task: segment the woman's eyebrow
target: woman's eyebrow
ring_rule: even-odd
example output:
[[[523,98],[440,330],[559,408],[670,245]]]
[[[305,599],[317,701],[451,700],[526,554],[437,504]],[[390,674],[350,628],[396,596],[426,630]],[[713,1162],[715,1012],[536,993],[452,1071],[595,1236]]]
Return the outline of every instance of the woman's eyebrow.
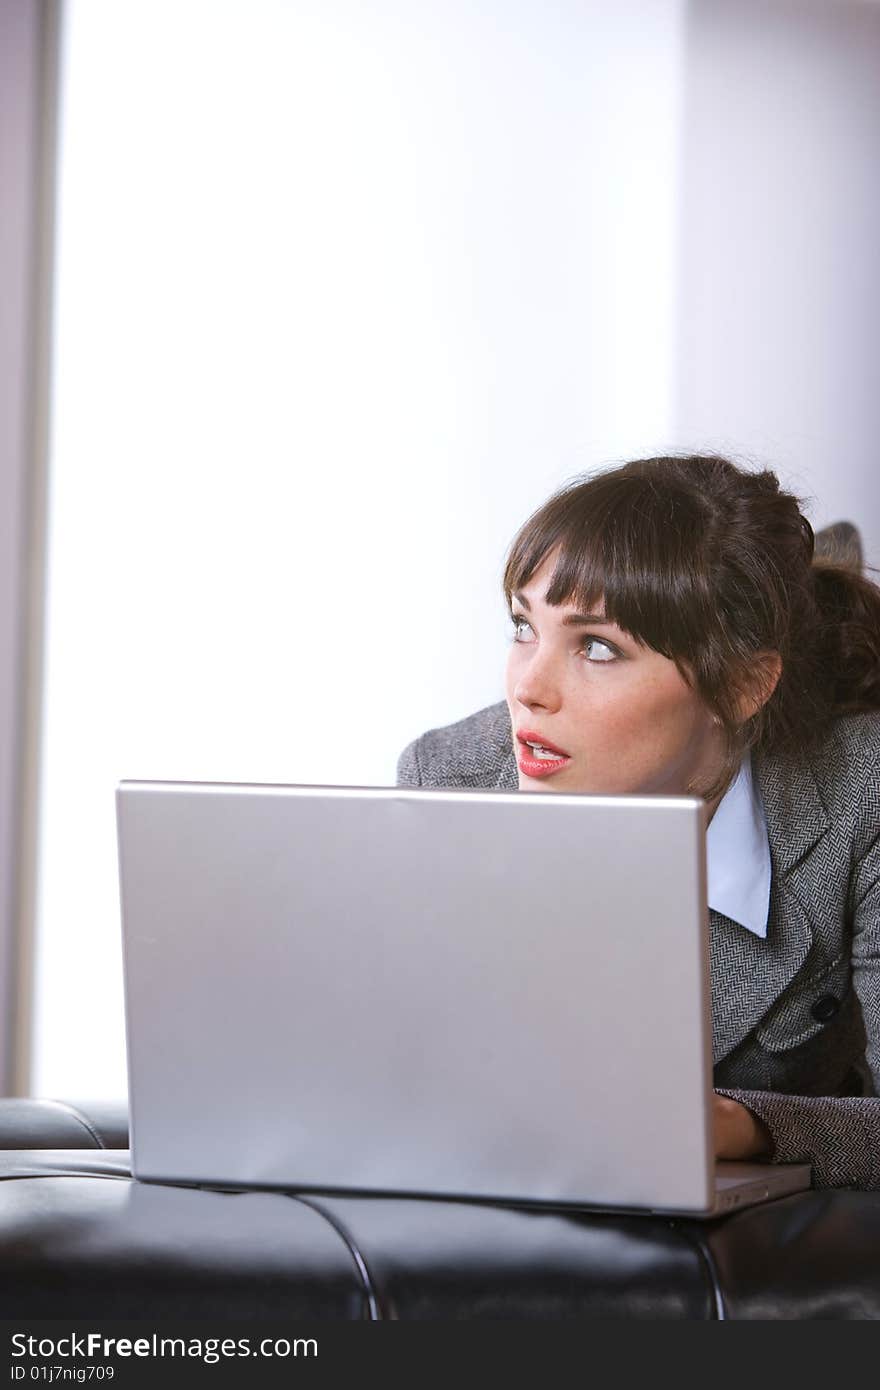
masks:
[[[618,627],[613,621],[602,615],[596,614],[574,614],[565,616],[562,620],[562,626],[570,626],[603,625],[613,627]]]
[[[570,614],[562,619],[562,626],[590,626],[598,624],[613,627],[618,626],[604,615],[596,614]],[[513,593],[513,598],[523,606],[527,611],[531,610],[531,605],[522,593]]]

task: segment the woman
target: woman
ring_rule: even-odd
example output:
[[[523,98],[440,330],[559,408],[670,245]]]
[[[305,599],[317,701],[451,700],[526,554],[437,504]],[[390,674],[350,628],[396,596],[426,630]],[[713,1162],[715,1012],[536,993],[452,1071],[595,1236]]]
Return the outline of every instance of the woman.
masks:
[[[880,589],[856,572],[814,556],[813,530],[772,472],[746,473],[720,457],[647,458],[561,489],[525,523],[509,550],[503,585],[514,628],[506,675],[506,702],[418,738],[400,757],[397,781],[404,786],[506,788],[543,792],[699,794],[706,799],[712,977],[716,1154],[723,1158],[810,1162],[815,1186],[880,1187],[880,599]]]

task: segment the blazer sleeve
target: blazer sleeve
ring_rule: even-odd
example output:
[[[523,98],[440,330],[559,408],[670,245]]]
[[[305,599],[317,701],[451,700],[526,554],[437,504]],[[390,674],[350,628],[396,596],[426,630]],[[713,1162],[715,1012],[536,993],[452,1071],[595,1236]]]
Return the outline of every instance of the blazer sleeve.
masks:
[[[795,1096],[755,1090],[718,1088],[719,1092],[740,1102],[765,1123],[773,1141],[773,1162],[809,1162],[813,1167],[813,1187],[855,1187],[861,1189],[880,1189],[880,837],[875,828],[874,838],[854,867],[852,882],[854,908],[851,952],[854,988],[861,1007],[866,1037],[865,1059],[873,1081],[874,1097]]]

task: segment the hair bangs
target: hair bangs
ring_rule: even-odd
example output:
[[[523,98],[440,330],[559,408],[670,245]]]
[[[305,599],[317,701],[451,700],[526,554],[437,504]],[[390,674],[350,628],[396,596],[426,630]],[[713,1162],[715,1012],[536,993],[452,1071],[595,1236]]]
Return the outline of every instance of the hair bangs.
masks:
[[[527,521],[513,543],[505,571],[504,588],[509,604],[512,594],[521,590],[550,555],[556,558],[545,598],[553,606],[570,603],[586,613],[602,602],[606,617],[638,641],[672,660],[690,665],[711,616],[708,585],[703,582],[703,567],[693,563],[702,546],[704,528],[698,508],[657,489],[649,478],[616,474],[601,475],[562,490]]]

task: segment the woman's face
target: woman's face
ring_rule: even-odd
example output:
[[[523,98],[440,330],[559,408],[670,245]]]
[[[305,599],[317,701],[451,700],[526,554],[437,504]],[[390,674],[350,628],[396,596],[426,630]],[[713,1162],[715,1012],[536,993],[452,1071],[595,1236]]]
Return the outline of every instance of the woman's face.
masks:
[[[639,793],[687,794],[715,776],[722,760],[721,730],[671,660],[644,646],[604,618],[601,602],[594,615],[579,614],[573,605],[549,606],[544,598],[556,561],[555,552],[546,558],[527,585],[512,598],[512,611],[517,622],[507,664],[506,689],[521,790],[584,792],[600,794]],[[544,749],[535,751],[529,743],[544,743]]]

